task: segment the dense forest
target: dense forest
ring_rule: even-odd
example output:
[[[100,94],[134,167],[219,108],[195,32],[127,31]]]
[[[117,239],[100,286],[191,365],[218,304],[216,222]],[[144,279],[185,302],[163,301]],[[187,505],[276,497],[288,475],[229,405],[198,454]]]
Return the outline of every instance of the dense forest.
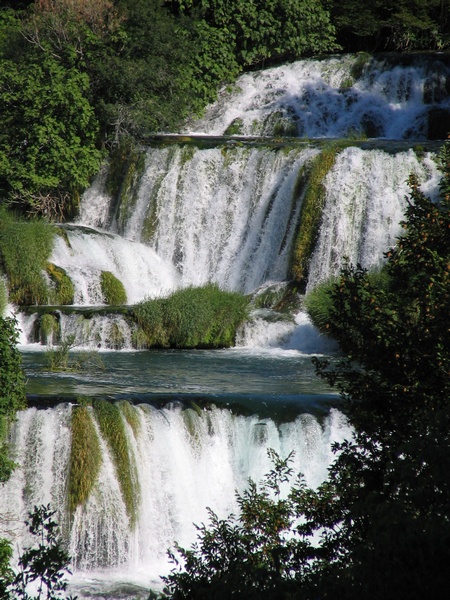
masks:
[[[208,103],[214,100],[222,87],[233,82],[240,73],[312,55],[331,52],[445,50],[450,44],[450,0],[403,0],[396,2],[385,0],[363,3],[352,0],[235,0],[228,2],[217,0],[37,0],[18,2],[4,1],[0,3],[0,100],[2,107],[0,130],[0,201],[28,214],[40,214],[59,221],[76,214],[80,194],[98,170],[102,158],[152,132],[175,131],[188,119],[199,115]]]

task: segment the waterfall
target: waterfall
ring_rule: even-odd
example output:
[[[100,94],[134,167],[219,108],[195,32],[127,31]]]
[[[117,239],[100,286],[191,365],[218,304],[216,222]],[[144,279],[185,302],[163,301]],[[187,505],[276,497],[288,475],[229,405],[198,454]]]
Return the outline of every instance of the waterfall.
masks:
[[[21,523],[34,504],[50,503],[57,512],[57,518],[66,534],[75,572],[92,571],[100,578],[103,567],[116,567],[124,579],[138,580],[141,575],[154,582],[167,570],[166,550],[175,541],[187,545],[193,540],[195,530],[192,523],[207,522],[206,506],[211,506],[222,517],[237,509],[235,490],[243,490],[249,477],[258,482],[271,466],[265,449],[272,448],[284,456],[294,449],[293,469],[303,473],[309,486],[317,486],[324,478],[332,457],[331,444],[351,435],[348,425],[340,413],[334,410],[321,422],[312,414],[300,414],[292,421],[277,423],[271,419],[254,416],[241,416],[213,406],[208,410],[197,410],[174,404],[163,409],[156,409],[149,405],[129,406],[136,419],[134,426],[122,415],[129,453],[138,473],[139,509],[136,524],[132,525],[124,503],[113,457],[108,443],[99,433],[102,461],[97,480],[87,502],[70,515],[68,511],[66,492],[68,487],[72,405],[66,404],[53,409],[39,410],[32,408],[20,413],[13,429],[12,439],[13,457],[20,466],[6,485],[0,498],[0,513],[8,516],[21,544],[28,541]]]
[[[128,304],[165,296],[175,289],[212,282],[225,289],[256,295],[262,290],[286,290],[295,242],[305,225],[301,215],[312,186],[320,186],[323,209],[309,268],[308,290],[339,271],[344,259],[367,268],[377,268],[401,231],[410,174],[416,174],[422,190],[433,198],[438,188],[435,146],[428,143],[438,115],[450,108],[448,92],[449,68],[442,57],[398,57],[348,56],[306,60],[241,76],[186,132],[192,135],[154,137],[144,149],[131,188],[112,196],[106,190],[106,166],[83,196],[77,223],[61,225],[50,261],[64,270],[74,284],[76,310],[48,309],[59,323],[62,337],[103,349],[132,349],[132,331],[125,315],[105,315],[102,273],[109,272],[124,285]],[[260,307],[238,333],[236,348],[229,351],[180,353],[173,365],[170,353],[104,353],[113,359],[104,374],[32,373],[41,382],[38,394],[60,394],[66,402],[52,408],[21,411],[10,432],[14,459],[19,466],[0,494],[0,514],[6,515],[19,546],[29,543],[22,521],[35,504],[52,504],[74,563],[74,588],[79,597],[136,598],[141,592],[104,592],[113,579],[158,587],[158,576],[168,572],[166,549],[176,541],[188,547],[196,537],[193,523],[207,522],[207,505],[223,517],[236,508],[235,490],[243,490],[249,477],[257,481],[271,468],[266,449],[271,447],[284,457],[294,449],[294,471],[301,471],[313,488],[322,482],[332,459],[331,444],[352,436],[346,421],[336,409],[328,410],[331,390],[313,387],[314,372],[308,355],[335,351],[298,307],[286,316]],[[131,516],[118,474],[117,460],[91,406],[87,409],[99,442],[101,464],[88,499],[71,511],[68,498],[73,417],[78,396],[130,400],[128,412],[120,408],[138,511]],[[38,341],[36,314],[20,314],[23,345]],[[336,159],[318,181],[313,179],[314,169],[332,148]],[[127,354],[131,363],[120,362]]]
[[[450,108],[450,100],[446,86],[450,70],[448,63],[443,56],[436,55],[399,58],[395,61],[389,56],[374,58],[362,55],[348,55],[321,60],[311,59],[243,75],[237,81],[233,89],[222,96],[189,131],[211,135],[223,135],[233,124],[241,135],[287,135],[311,138],[344,138],[355,134],[372,138],[424,140],[429,138],[433,111]],[[447,131],[442,131],[443,138]]]

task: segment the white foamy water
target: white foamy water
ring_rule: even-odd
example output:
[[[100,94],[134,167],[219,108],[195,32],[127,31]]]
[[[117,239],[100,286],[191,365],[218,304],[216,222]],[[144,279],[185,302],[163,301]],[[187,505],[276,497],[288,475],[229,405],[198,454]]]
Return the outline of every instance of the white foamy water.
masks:
[[[159,256],[150,248],[142,244],[131,242],[120,236],[94,229],[83,227],[70,226],[65,229],[69,244],[62,236],[58,236],[50,261],[65,269],[75,286],[75,305],[89,305],[104,304],[100,281],[102,271],[111,272],[124,284],[128,304],[136,303],[144,299],[167,294],[178,287],[178,277],[175,267]]]
[[[86,577],[110,580],[116,577],[137,581],[144,577],[148,584],[156,582],[161,574],[168,571],[166,550],[175,541],[188,546],[195,538],[194,522],[199,523],[207,520],[206,506],[211,506],[222,517],[237,509],[235,489],[243,490],[249,476],[258,482],[271,467],[266,448],[274,448],[282,457],[294,450],[293,469],[303,472],[309,485],[316,486],[325,478],[332,457],[331,444],[352,434],[340,412],[332,411],[322,424],[312,415],[305,414],[292,421],[278,425],[270,419],[234,415],[229,411],[216,408],[198,413],[194,409],[169,408],[157,410],[147,405],[132,408],[139,422],[139,429],[134,432],[124,418],[124,423],[131,459],[136,468],[139,497],[138,517],[135,527],[131,526],[121,494],[116,471],[107,442],[103,440],[95,424],[101,443],[102,464],[96,484],[86,503],[78,508],[71,518],[67,512],[68,463],[70,452],[70,423],[72,406],[62,405],[55,409],[40,410],[30,409],[20,413],[13,429],[12,441],[13,455],[19,464],[10,481],[4,485],[0,499],[0,513],[8,515],[10,528],[14,527],[19,545],[29,541],[21,522],[35,504],[51,503],[68,543],[73,560],[76,580],[81,581]]]
[[[436,166],[429,156],[421,163],[413,151],[391,154],[379,150],[367,151],[352,147],[344,150],[338,156],[335,165],[325,177],[326,196],[318,242],[311,260],[308,287],[312,287],[322,280],[338,274],[345,260],[356,266],[357,262],[367,269],[380,267],[384,261],[384,255],[394,244],[401,231],[400,222],[404,216],[407,195],[409,194],[408,179],[411,174],[416,174],[425,192],[433,194],[437,188],[439,179]]]
[[[290,135],[305,137],[347,137],[354,135],[390,139],[426,139],[428,128],[427,117],[430,106],[448,108],[450,103],[446,89],[446,80],[449,75],[449,68],[436,57],[428,60],[419,58],[410,64],[389,65],[388,59],[378,58],[367,62],[360,77],[353,77],[352,68],[362,57],[348,55],[321,60],[309,59],[295,62],[291,64],[242,75],[237,81],[233,92],[222,96],[219,101],[211,106],[202,120],[196,122],[191,132],[212,135],[223,135],[228,127],[238,119],[241,123],[241,135],[277,135],[276,126],[284,122],[290,125]]]

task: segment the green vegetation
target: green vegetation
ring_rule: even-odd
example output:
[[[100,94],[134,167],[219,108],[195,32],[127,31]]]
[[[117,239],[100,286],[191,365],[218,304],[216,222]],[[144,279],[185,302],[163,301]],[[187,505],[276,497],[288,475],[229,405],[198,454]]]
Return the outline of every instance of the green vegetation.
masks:
[[[109,305],[117,305],[126,304],[127,300],[126,292],[123,283],[112,273],[108,271],[102,271],[100,281],[103,298],[105,303]]]
[[[449,490],[450,446],[450,331],[448,319],[450,304],[450,141],[441,154],[443,173],[440,203],[434,203],[422,194],[414,177],[410,179],[411,197],[406,213],[405,232],[387,256],[386,267],[380,273],[368,274],[363,268],[347,265],[335,282],[328,282],[311,303],[325,327],[339,343],[345,357],[330,362],[314,359],[318,374],[341,391],[341,407],[355,429],[354,437],[334,446],[336,455],[326,480],[316,491],[307,488],[301,478],[294,480],[288,457],[285,461],[272,453],[274,467],[259,487],[251,480],[247,491],[237,497],[240,514],[221,520],[211,511],[209,525],[198,527],[198,541],[189,551],[176,546],[173,571],[165,580],[171,600],[226,598],[265,598],[269,600],[301,600],[327,598],[354,600],[445,598],[448,578],[443,566],[450,560]],[[289,481],[290,492],[282,497],[280,488]]]
[[[112,152],[113,164],[120,156],[127,162],[137,150],[139,141],[152,132],[175,131],[190,118],[200,115],[207,104],[216,99],[219,87],[233,83],[240,72],[336,50],[355,51],[446,49],[450,43],[450,0],[402,0],[394,5],[388,0],[377,0],[362,7],[356,0],[231,0],[61,0],[57,1],[37,0],[33,2],[9,3],[0,12],[0,99],[2,106],[2,125],[0,133],[0,203],[13,203],[23,212],[42,215],[51,220],[64,220],[76,214],[81,193],[98,171],[102,159]],[[285,114],[273,125],[280,135],[296,134],[296,124]],[[352,70],[356,79],[369,58],[362,54]],[[237,120],[226,134],[238,134],[241,126]],[[120,189],[119,167],[114,177],[116,191]],[[132,196],[129,180],[122,192]]]
[[[8,303],[8,291],[5,279],[0,275],[0,316],[1,318],[4,314]]]
[[[36,506],[25,523],[34,540],[34,545],[23,550],[20,554],[17,571],[15,572],[7,566],[7,559],[11,554],[10,547],[6,544],[0,546],[0,591],[2,600],[39,600],[44,598],[48,600],[59,600],[63,598],[70,600],[76,600],[76,597],[69,596],[65,593],[68,583],[66,575],[71,573],[69,568],[70,560],[68,552],[63,548],[63,544],[60,538],[57,524],[53,519],[55,512],[50,510],[50,506]],[[30,596],[30,588],[36,589],[37,596]]]
[[[72,433],[68,486],[68,497],[69,509],[72,514],[78,506],[83,506],[89,497],[97,481],[102,461],[100,444],[92,416],[92,410],[89,406],[81,405],[73,408],[72,415],[71,429]]]
[[[147,347],[199,348],[210,348],[229,347],[234,344],[236,329],[247,317],[249,300],[240,294],[221,290],[215,285],[210,284],[200,288],[186,288],[175,292],[170,297],[142,302],[134,307],[134,314],[141,331],[145,333]]]
[[[52,343],[54,337],[58,336],[59,330],[59,324],[54,314],[47,313],[41,316],[39,320],[39,326],[40,334],[45,344]]]
[[[140,500],[140,491],[137,478],[136,467],[133,461],[128,444],[121,409],[118,405],[102,400],[97,400],[93,402],[94,413],[99,425],[101,434],[107,442],[110,449],[117,473],[117,478],[120,484],[123,499],[132,526],[135,524]]]
[[[73,304],[75,292],[75,289],[72,281],[63,268],[57,266],[49,262],[46,266],[46,271],[54,287],[50,291],[50,303],[57,305],[69,305]]]
[[[137,437],[139,434],[141,426],[141,423],[138,416],[137,409],[129,402],[124,400],[117,403],[125,419],[130,426],[132,430],[135,437]]]
[[[75,336],[70,335],[59,341],[58,345],[52,347],[45,351],[45,356],[47,367],[52,371],[71,371],[75,372],[87,369],[103,369],[104,365],[97,350],[78,351],[71,354],[71,350],[76,347]]]
[[[41,220],[26,221],[15,217],[0,206],[0,267],[7,276],[9,284],[10,301],[20,305],[39,304],[46,304],[50,293],[44,275],[44,271],[47,265],[48,259],[52,251],[54,240],[54,230],[52,226]]]
[[[337,154],[340,149],[336,144],[326,148],[314,159],[307,175],[307,187],[303,201],[299,220],[300,226],[294,246],[291,270],[295,282],[304,283],[307,279],[310,259],[317,239],[321,221],[325,195],[324,179],[329,170],[334,166]],[[303,184],[305,174],[300,172],[298,185]]]

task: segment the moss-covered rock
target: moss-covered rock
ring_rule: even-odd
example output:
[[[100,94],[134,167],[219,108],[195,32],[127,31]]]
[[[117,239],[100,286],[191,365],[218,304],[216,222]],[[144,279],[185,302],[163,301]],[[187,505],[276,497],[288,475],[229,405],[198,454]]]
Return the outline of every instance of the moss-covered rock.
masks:
[[[60,305],[71,305],[74,301],[75,289],[72,281],[64,269],[49,262],[46,264],[46,271],[52,283],[52,288],[50,292],[50,300],[51,304]]]
[[[105,304],[112,305],[117,305],[126,304],[127,300],[126,292],[123,283],[112,273],[108,271],[101,271],[100,281],[101,289]]]
[[[323,182],[328,171],[334,166],[337,154],[341,148],[335,144],[325,148],[312,162],[309,169],[306,192],[304,197],[300,214],[299,227],[296,237],[292,256],[291,271],[293,279],[300,284],[304,285],[307,281],[310,259],[318,237],[326,191]],[[299,185],[303,186],[305,174],[299,173],[302,180]]]
[[[96,400],[93,404],[94,411],[102,436],[106,441],[110,449],[116,470],[124,503],[132,526],[136,523],[140,499],[140,490],[137,475],[137,470],[132,458],[127,439],[125,427],[120,407],[116,404],[111,403],[105,400]]]

